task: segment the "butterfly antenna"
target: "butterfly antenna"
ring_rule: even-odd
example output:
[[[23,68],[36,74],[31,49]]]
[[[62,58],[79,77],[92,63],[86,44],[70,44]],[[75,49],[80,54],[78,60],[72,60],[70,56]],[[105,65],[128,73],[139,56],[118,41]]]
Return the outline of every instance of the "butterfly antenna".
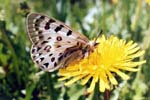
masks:
[[[94,39],[94,43],[95,45],[98,38],[103,32],[103,30],[100,30],[97,34],[95,40]]]

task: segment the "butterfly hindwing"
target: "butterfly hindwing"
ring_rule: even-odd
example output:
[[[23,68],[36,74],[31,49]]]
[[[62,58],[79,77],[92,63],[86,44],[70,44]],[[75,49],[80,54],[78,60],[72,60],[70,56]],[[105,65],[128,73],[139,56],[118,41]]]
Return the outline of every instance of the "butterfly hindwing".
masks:
[[[27,20],[27,28],[29,37],[33,44],[31,50],[31,55],[34,62],[44,70],[49,71],[53,71],[61,67],[66,66],[69,62],[74,60],[81,57],[81,51],[79,50],[81,47],[81,45],[79,46],[78,44],[85,44],[85,46],[88,41],[88,39],[83,35],[79,33],[72,31],[72,29],[63,23],[51,18],[48,18],[47,16],[35,13],[32,13],[28,15]],[[69,49],[72,48],[74,49]],[[76,56],[77,55],[79,56]]]
[[[59,62],[60,62],[65,58],[66,58],[68,57],[64,55],[67,48],[69,48],[73,46],[73,45],[77,45],[75,43],[77,42],[75,41],[71,43],[70,41],[69,43],[66,41],[61,42],[57,42],[53,44],[50,42],[46,42],[46,43],[41,45],[41,43],[44,41],[40,41],[42,42],[38,42],[40,43],[32,46],[31,55],[33,59],[41,68],[45,70],[52,71],[55,69],[59,68],[60,67]],[[32,50],[34,51],[33,53]],[[64,58],[62,59],[59,58]],[[63,39],[65,39],[64,37]]]

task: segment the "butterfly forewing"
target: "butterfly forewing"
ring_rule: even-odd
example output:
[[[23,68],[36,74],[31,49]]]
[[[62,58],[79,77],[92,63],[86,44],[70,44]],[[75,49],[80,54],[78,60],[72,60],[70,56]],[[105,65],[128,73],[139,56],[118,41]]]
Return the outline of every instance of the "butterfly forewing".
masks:
[[[81,45],[79,44],[85,45],[89,42],[87,38],[83,35],[74,31],[69,27],[63,23],[51,18],[48,18],[47,16],[35,13],[32,13],[28,15],[27,20],[27,28],[29,37],[33,44],[31,50],[31,56],[34,62],[38,64],[43,70],[50,71],[50,72],[55,70],[61,67],[67,66],[70,62],[78,58],[82,57],[81,50]]]

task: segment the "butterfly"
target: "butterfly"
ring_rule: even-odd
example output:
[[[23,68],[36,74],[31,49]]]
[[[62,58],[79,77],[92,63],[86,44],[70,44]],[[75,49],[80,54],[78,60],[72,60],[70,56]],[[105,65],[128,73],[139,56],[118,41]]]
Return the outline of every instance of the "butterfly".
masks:
[[[54,19],[42,14],[35,13],[31,13],[27,16],[26,23],[26,24],[28,35],[32,43],[31,52],[31,57],[34,62],[43,70],[45,71],[52,72],[60,68],[64,68],[68,66],[71,62],[78,61],[86,57],[88,57],[89,54],[94,51],[94,50],[98,44],[96,41],[91,41],[85,36],[84,35],[74,31],[68,26],[64,24],[64,23]]]

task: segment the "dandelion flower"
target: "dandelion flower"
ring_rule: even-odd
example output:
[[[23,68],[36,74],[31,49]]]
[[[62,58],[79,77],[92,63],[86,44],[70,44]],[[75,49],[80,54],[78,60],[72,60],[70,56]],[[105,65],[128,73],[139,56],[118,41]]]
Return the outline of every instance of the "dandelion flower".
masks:
[[[145,60],[143,61],[135,61],[134,59],[143,55],[144,53],[144,51],[140,50],[140,47],[136,44],[138,43],[133,43],[133,41],[126,42],[125,40],[119,39],[118,38],[114,36],[110,36],[110,38],[105,38],[107,37],[103,36],[97,40],[101,44],[99,44],[93,53],[90,54],[89,57],[85,58],[76,64],[70,65],[67,67],[59,70],[59,75],[61,76],[60,80],[70,80],[66,82],[65,85],[69,85],[75,82],[80,80],[80,82],[83,86],[84,85],[89,82],[91,82],[90,87],[89,85],[88,91],[89,93],[93,91],[97,82],[99,85],[99,91],[103,92],[107,89],[109,90],[112,88],[109,86],[113,85],[117,85],[118,83],[118,81],[116,79],[114,74],[115,74],[119,76],[124,80],[130,79],[129,78],[129,77],[126,73],[125,75],[125,71],[130,71],[132,72],[137,71],[140,69],[136,66],[138,66],[146,62]]]

